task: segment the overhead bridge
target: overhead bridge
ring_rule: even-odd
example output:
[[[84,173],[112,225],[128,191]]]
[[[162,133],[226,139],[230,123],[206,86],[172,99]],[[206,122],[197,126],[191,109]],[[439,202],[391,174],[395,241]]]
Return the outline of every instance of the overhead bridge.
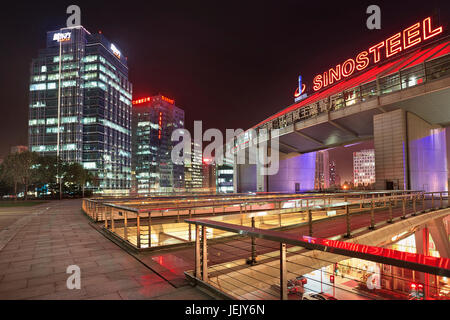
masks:
[[[235,146],[246,147],[248,141],[256,138],[263,128],[272,134],[270,138],[279,137],[280,173],[274,176],[260,177],[256,165],[235,165],[236,192],[257,191],[289,192],[314,188],[315,152],[326,149],[374,139],[375,148],[377,189],[397,188],[402,189],[423,189],[427,191],[448,190],[445,129],[450,123],[450,39],[446,37],[397,58],[375,66],[368,70],[320,91],[260,122],[244,135],[236,139]],[[278,129],[277,136],[273,130]]]

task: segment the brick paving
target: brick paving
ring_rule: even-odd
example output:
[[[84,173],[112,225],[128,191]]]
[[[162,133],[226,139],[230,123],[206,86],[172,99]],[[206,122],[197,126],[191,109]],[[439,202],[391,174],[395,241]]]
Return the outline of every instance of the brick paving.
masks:
[[[3,248],[0,246],[0,299],[152,299],[211,299],[206,294],[186,284],[176,287],[148,268],[126,252],[107,239],[90,225],[88,220],[81,211],[81,200],[64,200],[51,202],[30,208],[9,208],[0,210],[0,244],[3,240]],[[67,278],[71,275],[65,272],[69,265],[79,265],[81,272],[81,290],[69,290],[66,285]]]

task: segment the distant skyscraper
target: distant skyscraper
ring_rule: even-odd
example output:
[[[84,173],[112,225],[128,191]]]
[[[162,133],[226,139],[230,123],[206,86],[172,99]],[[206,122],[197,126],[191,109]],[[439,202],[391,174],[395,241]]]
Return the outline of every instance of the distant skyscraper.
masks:
[[[316,167],[315,180],[315,189],[318,190],[326,189],[330,187],[329,166],[329,152],[326,150],[322,151],[318,151],[316,154],[316,164],[315,169]]]
[[[367,150],[363,150],[353,153],[353,170],[354,186],[366,186],[375,183],[375,149],[369,149]]]
[[[92,34],[83,27],[79,26],[47,32],[47,48],[40,51],[38,57],[32,61],[31,67],[29,117],[29,150],[45,155],[58,156],[65,161],[82,163],[84,167],[98,177],[98,187],[91,186],[94,191],[106,194],[121,194],[128,193],[131,186],[131,112],[132,86],[128,79],[127,59],[114,44],[110,42],[101,34]]]
[[[331,160],[329,163],[329,175],[330,187],[338,187],[341,185],[341,181],[340,176],[337,172],[336,162],[335,160]]]
[[[336,186],[336,176],[337,174],[336,169],[336,165],[335,160],[331,160],[329,164],[329,176],[330,186]]]
[[[140,194],[147,194],[153,192],[169,193],[184,188],[184,165],[177,165],[172,162],[171,157],[172,148],[179,142],[172,142],[171,138],[173,131],[179,128],[184,128],[184,111],[175,105],[175,101],[159,94],[155,96],[141,99],[133,101],[134,108],[133,113],[133,170],[135,174],[136,191]]]
[[[211,193],[215,193],[216,191],[216,165],[215,165],[211,163],[211,159],[203,159],[203,188],[207,191]]]
[[[216,189],[218,193],[234,193],[234,179],[233,160],[225,157],[224,158],[222,165],[216,164],[216,176],[217,180],[216,185]]]
[[[199,189],[203,188],[202,155],[201,148],[202,147],[192,141],[191,144],[191,151],[189,155],[188,159],[185,160],[185,187],[186,191],[195,191]],[[194,147],[197,146],[197,148]]]

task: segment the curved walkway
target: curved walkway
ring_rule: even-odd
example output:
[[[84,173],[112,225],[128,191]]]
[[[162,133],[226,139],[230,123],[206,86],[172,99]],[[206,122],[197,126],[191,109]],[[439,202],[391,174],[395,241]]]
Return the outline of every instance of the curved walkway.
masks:
[[[89,225],[88,220],[81,211],[81,200],[51,201],[34,207],[0,209],[0,299],[211,299],[207,295],[195,288],[187,286],[176,288],[106,238]],[[69,265],[78,265],[81,271],[81,289],[69,290],[65,284],[69,276],[66,272]]]

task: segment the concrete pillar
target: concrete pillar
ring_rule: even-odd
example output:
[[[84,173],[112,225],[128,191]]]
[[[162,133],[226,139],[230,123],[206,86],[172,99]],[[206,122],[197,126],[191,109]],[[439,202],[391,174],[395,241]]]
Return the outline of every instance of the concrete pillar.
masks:
[[[439,253],[440,257],[446,258],[450,258],[450,244],[448,240],[448,235],[443,222],[443,218],[439,218],[427,223],[427,226],[432,238],[435,245],[436,249]]]
[[[448,191],[446,145],[445,129],[432,125],[410,112],[400,109],[380,114],[374,116],[374,145],[375,149],[376,189],[388,189],[392,187],[396,189],[407,189],[433,191]]]

